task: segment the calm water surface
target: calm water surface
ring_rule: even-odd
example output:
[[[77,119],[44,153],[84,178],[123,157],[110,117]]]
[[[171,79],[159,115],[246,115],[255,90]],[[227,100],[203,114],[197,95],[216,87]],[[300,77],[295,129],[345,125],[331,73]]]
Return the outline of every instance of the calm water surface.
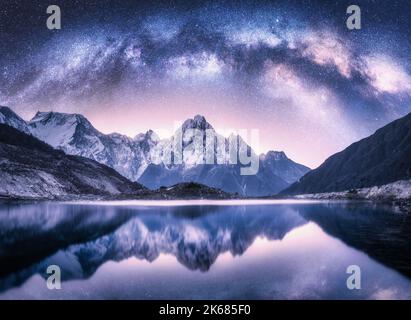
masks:
[[[93,203],[0,203],[0,299],[244,299],[411,299],[411,217],[386,208],[367,203],[321,202],[184,202],[166,206],[162,203],[137,202]],[[62,271],[62,290],[48,290],[46,284],[46,270],[49,265],[59,265]],[[347,275],[346,270],[349,265],[358,265],[361,269],[361,290],[349,290],[346,285]]]

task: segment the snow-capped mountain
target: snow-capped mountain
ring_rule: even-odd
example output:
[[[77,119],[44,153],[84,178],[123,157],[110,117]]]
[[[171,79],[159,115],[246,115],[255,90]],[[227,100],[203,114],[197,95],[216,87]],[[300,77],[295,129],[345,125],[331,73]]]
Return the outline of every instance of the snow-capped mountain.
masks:
[[[145,134],[138,135],[133,139],[123,135],[115,133],[106,135],[98,131],[92,125],[84,116],[77,114],[69,114],[53,112],[38,112],[35,116],[28,124],[30,130],[33,135],[54,147],[60,149],[69,154],[78,155],[92,159],[111,167],[130,180],[137,181],[149,163],[149,157],[150,149],[159,141],[154,132],[150,130]]]
[[[30,134],[30,131],[25,120],[24,120],[15,113],[9,108],[8,107],[0,106],[0,124],[5,124],[15,128],[27,134]]]
[[[123,195],[136,196],[147,190],[137,183],[130,181],[111,168],[90,159],[77,156],[67,155],[63,152],[55,149],[31,135],[26,134],[8,125],[0,124],[0,198],[41,198],[54,199],[88,197],[107,197]]]
[[[237,193],[243,196],[263,196],[277,193],[299,179],[309,168],[296,163],[286,157],[283,152],[270,151],[265,155],[257,156],[249,145],[245,143],[240,136],[232,135],[226,138],[218,134],[203,116],[198,115],[191,119],[187,119],[171,138],[160,140],[152,130],[132,138],[116,133],[104,134],[99,131],[82,115],[53,112],[39,112],[27,123],[7,107],[2,107],[0,115],[1,121],[10,125],[26,133],[29,132],[39,139],[68,154],[86,157],[111,167],[130,180],[139,182],[152,189],[156,189],[162,186],[170,186],[184,182],[196,182],[228,192]],[[258,163],[258,170],[256,174],[248,175],[241,174],[241,170],[250,165],[232,162],[230,151],[234,143],[237,152],[245,150]],[[200,148],[193,148],[194,142],[199,143],[192,134],[193,130],[203,135],[200,141]],[[179,141],[182,146],[182,150],[174,149]],[[213,135],[212,139],[206,139],[209,132]],[[170,158],[171,162],[163,161]],[[214,162],[209,162],[210,157]]]
[[[181,164],[167,164],[161,163],[157,164],[151,163],[138,181],[144,185],[153,189],[178,183],[191,181],[203,184],[233,193],[237,193],[244,196],[262,196],[275,194],[287,186],[309,170],[303,166],[296,164],[287,158],[285,154],[277,159],[270,154],[259,158],[249,146],[238,135],[225,138],[218,134],[203,116],[197,115],[193,119],[189,119],[184,122],[180,130],[176,131],[175,135],[169,139],[161,142],[161,152],[169,152],[174,156],[172,147],[177,139],[182,138],[183,151]],[[234,164],[230,161],[230,155],[229,150],[231,141],[237,144],[237,151],[244,147],[249,155],[254,155],[259,168],[256,174],[248,175],[242,175],[240,169],[247,166],[240,163]],[[204,157],[207,144],[206,131],[214,136],[214,145],[212,145],[212,154],[211,158],[215,160],[213,164],[206,164]],[[202,152],[196,148],[185,148],[193,143],[193,136],[187,129],[195,129],[203,135]],[[282,167],[276,168],[277,162]],[[297,178],[292,180],[293,175]],[[296,172],[301,172],[300,176]],[[284,171],[284,179],[282,176]]]

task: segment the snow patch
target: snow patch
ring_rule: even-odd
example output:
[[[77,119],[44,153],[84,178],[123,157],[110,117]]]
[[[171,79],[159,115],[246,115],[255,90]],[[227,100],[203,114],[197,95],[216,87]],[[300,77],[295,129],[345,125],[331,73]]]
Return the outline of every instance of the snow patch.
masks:
[[[343,191],[341,192],[335,192],[312,194],[304,194],[295,196],[295,198],[300,199],[346,199],[348,198],[365,199],[373,200],[386,199],[400,200],[405,199],[411,199],[411,180],[400,180],[395,182],[388,184],[380,186],[376,186],[368,188],[363,188]]]

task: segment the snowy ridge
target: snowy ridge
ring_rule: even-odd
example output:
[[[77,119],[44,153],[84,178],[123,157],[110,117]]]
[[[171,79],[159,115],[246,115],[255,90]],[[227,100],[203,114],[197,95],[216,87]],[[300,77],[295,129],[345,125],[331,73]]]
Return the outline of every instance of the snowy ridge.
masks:
[[[34,118],[28,123],[32,134],[56,148],[60,149],[69,154],[83,156],[94,160],[111,167],[130,180],[137,181],[147,166],[150,150],[157,142],[156,134],[151,131],[145,134],[138,135],[135,139],[116,133],[106,135],[95,129],[89,121],[84,116],[77,114],[69,114],[53,112],[38,112]]]
[[[175,160],[174,146],[176,141],[182,141],[182,163],[175,163],[167,164],[155,162],[149,165],[138,181],[151,189],[157,189],[163,186],[169,186],[184,182],[193,182],[202,184],[228,192],[238,194],[242,196],[262,196],[273,195],[288,186],[290,178],[287,170],[294,172],[297,170],[291,167],[300,166],[301,174],[296,177],[297,179],[310,169],[294,163],[283,154],[278,160],[270,158],[270,162],[265,163],[239,135],[232,135],[228,138],[218,134],[202,115],[197,115],[192,119],[187,119],[171,138],[160,141],[152,150],[162,158],[170,153]],[[241,175],[241,168],[247,166],[240,163],[233,164],[230,160],[230,144],[237,143],[236,150],[244,149],[257,160],[259,169],[255,175]],[[202,133],[203,141],[200,140],[200,148],[192,148],[192,144],[198,144],[194,141],[193,132],[188,129],[195,129],[197,133]],[[205,154],[210,151],[215,164],[206,164],[205,159]],[[207,139],[207,134],[211,134],[215,138]],[[283,179],[283,173],[288,176]],[[277,166],[283,166],[282,170]],[[296,181],[291,178],[292,182]]]
[[[77,126],[81,118],[77,115],[73,115],[63,114],[48,112],[38,112],[33,119],[29,122],[30,130],[36,137],[43,141],[48,141],[46,142],[55,148],[62,146],[66,146],[70,145],[74,135]]]
[[[50,145],[71,155],[76,155],[88,158],[113,168],[122,175],[132,181],[136,181],[152,189],[156,189],[162,186],[169,186],[185,182],[194,182],[221,189],[226,192],[237,193],[243,196],[265,196],[275,194],[297,180],[310,169],[288,159],[284,152],[271,151],[259,157],[255,155],[251,147],[246,144],[240,136],[230,136],[238,139],[238,148],[245,146],[250,154],[254,154],[259,164],[259,170],[256,175],[248,176],[240,175],[241,164],[230,164],[229,147],[230,139],[217,134],[203,116],[199,115],[185,121],[180,129],[170,138],[161,140],[152,130],[139,134],[132,138],[116,133],[104,134],[99,131],[82,115],[53,112],[38,112],[33,119],[27,123],[7,107],[1,107],[0,121],[12,126],[21,131],[31,134]],[[195,129],[204,132],[208,130],[214,132],[216,142],[214,150],[215,165],[204,165],[204,153],[195,148],[189,148],[193,141],[193,136],[185,134],[188,129]],[[164,159],[165,154],[174,153],[173,148],[177,138],[183,140],[183,162],[179,164],[165,164],[158,159]],[[208,147],[208,142],[204,140],[204,148]]]
[[[30,131],[28,127],[26,122],[20,117],[16,114],[10,109],[8,107],[0,106],[0,124],[5,124],[15,128],[18,130],[23,132],[30,135]]]
[[[400,200],[411,199],[411,180],[401,180],[392,183],[380,186],[376,186],[369,188],[363,188],[343,191],[341,192],[332,192],[326,193],[310,194],[296,195],[295,198],[300,199],[359,199],[380,200],[389,199],[396,200]]]
[[[60,151],[55,149],[34,137],[4,124],[0,124],[0,197],[11,198],[43,198],[50,199],[73,198],[92,196],[105,197],[123,195],[135,195],[145,190],[141,185],[131,182],[110,168],[87,158],[67,155]]]

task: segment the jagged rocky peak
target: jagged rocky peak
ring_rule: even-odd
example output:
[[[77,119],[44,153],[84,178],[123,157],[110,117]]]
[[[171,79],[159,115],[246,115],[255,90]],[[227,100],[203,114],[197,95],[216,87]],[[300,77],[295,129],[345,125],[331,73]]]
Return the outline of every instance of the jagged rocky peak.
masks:
[[[201,129],[199,130],[213,129],[213,127],[207,121],[204,116],[200,115],[196,115],[193,119],[188,119],[184,122],[182,126],[182,130],[184,131],[188,129]]]
[[[86,126],[91,126],[91,124],[83,115],[79,114],[73,114],[57,112],[50,111],[48,112],[44,112],[38,111],[35,116],[31,119],[30,124],[34,124],[40,121],[43,125],[52,123],[56,125],[62,125],[68,123],[75,124],[82,124]]]
[[[15,128],[25,133],[30,134],[30,131],[25,120],[24,120],[8,107],[4,106],[0,106],[0,124],[5,124]]]
[[[344,192],[345,190],[369,188],[373,187],[386,185],[398,181],[411,179],[411,112],[407,115],[394,121],[379,129],[370,136],[352,144],[344,150],[333,155],[317,168],[306,174],[296,183],[281,193],[288,195],[339,192]]]
[[[80,155],[84,155],[82,151],[70,150],[66,148],[70,143],[72,145],[75,134],[80,138],[85,136],[100,135],[100,134],[85,117],[79,114],[72,114],[56,112],[44,112],[38,111],[31,121],[29,123],[29,127],[32,134],[56,148],[62,149],[67,153]]]
[[[6,106],[1,106],[0,104],[0,112],[4,114],[8,114],[13,113],[14,115],[14,113],[10,108]]]
[[[183,148],[189,146],[194,138],[187,130],[196,129],[203,132],[214,129],[201,114],[186,120],[177,132],[168,139],[160,140],[154,131],[150,130],[132,138],[116,133],[104,134],[99,131],[82,115],[56,112],[38,112],[28,124],[23,120],[19,121],[10,121],[15,117],[9,117],[7,125],[17,127],[24,124],[32,135],[54,147],[72,155],[77,155],[89,158],[111,167],[132,181],[138,181],[153,189],[157,189],[161,186],[169,186],[183,182],[197,182],[229,192],[253,196],[268,195],[276,193],[299,179],[309,169],[290,160],[281,152],[269,152],[266,156],[270,159],[285,159],[280,161],[271,160],[267,161],[261,160],[257,174],[245,177],[240,175],[240,170],[244,164],[231,164],[224,161],[224,165],[217,164],[205,166],[197,165],[204,156],[197,148],[188,148],[184,154],[184,165],[166,166],[162,162],[152,161],[159,154],[164,156],[164,150],[172,150],[174,139],[180,139],[179,133],[183,133]],[[229,150],[229,143],[236,141],[238,147],[247,148],[247,154],[255,155],[254,151],[240,136],[233,133],[230,140],[216,133],[218,140],[224,142],[223,146],[214,145],[216,160],[219,153]],[[205,135],[203,141],[205,147],[209,146]]]
[[[135,136],[134,140],[138,142],[145,141],[158,142],[160,139],[158,135],[152,130],[150,129],[145,133],[141,133]]]
[[[263,154],[263,159],[267,161],[271,160],[278,161],[283,160],[287,160],[288,158],[284,152],[282,151],[268,151],[264,156]]]

